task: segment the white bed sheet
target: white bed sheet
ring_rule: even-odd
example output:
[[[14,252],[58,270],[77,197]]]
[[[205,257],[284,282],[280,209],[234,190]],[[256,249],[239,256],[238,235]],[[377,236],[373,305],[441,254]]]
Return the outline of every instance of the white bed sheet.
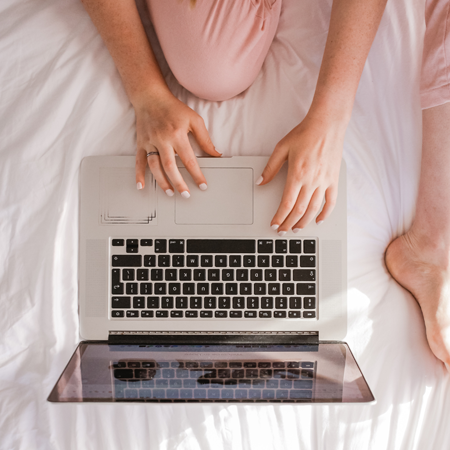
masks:
[[[133,155],[135,151],[134,112],[126,97],[114,64],[79,0],[1,0],[0,5],[0,325],[0,449],[14,449],[244,449],[448,449],[450,440],[450,377],[427,347],[421,314],[413,298],[392,280],[383,263],[383,251],[392,237],[407,229],[413,217],[420,162],[421,120],[418,87],[424,25],[423,0],[390,0],[363,74],[345,144],[344,156],[348,166],[349,286],[349,330],[346,338],[377,398],[376,404],[323,406],[255,405],[49,404],[46,398],[78,342],[77,287],[78,176],[81,159],[88,155]],[[332,0],[284,0],[279,28],[260,75],[248,91],[225,103],[209,103],[195,98],[178,85],[167,69],[163,69],[174,93],[203,116],[216,147],[227,155],[269,155],[277,142],[302,119],[310,105],[326,38]]]

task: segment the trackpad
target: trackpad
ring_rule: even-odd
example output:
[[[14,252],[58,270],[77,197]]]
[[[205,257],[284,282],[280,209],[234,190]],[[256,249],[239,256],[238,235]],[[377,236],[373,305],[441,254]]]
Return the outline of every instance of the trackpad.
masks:
[[[209,186],[206,191],[202,191],[196,186],[186,168],[179,168],[181,174],[188,185],[191,195],[189,199],[182,198],[180,194],[176,194],[175,220],[176,224],[220,225],[251,225],[253,221],[253,168],[201,168]]]

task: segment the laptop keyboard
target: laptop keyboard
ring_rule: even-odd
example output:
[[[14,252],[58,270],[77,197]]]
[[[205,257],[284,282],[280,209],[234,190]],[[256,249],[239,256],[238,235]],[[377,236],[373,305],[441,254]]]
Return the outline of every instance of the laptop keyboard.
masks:
[[[114,393],[114,399],[149,401],[285,401],[312,400],[316,368],[313,361],[170,361],[120,360],[112,362]]]
[[[317,315],[317,239],[151,239],[123,239],[111,239],[111,318],[148,319],[188,319],[192,318],[219,319],[315,319]]]

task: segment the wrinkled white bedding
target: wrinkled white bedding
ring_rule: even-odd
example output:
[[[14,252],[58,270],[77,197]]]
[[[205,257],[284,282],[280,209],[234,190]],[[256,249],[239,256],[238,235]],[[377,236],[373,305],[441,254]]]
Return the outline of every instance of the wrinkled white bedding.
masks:
[[[385,268],[382,257],[387,243],[411,224],[417,190],[421,143],[421,116],[418,87],[424,25],[423,0],[390,0],[363,74],[345,144],[344,156],[348,165],[349,287],[349,330],[346,338],[377,398],[377,404],[328,406],[251,405],[49,404],[46,398],[78,342],[77,291],[78,174],[81,159],[87,155],[133,155],[135,150],[134,114],[110,56],[79,0],[1,0],[0,5],[0,365],[0,449],[8,449],[254,449],[448,449],[450,440],[450,377],[427,347],[420,310],[412,297],[392,280]],[[225,103],[209,103],[195,98],[179,86],[165,67],[169,84],[176,95],[203,116],[216,147],[227,155],[269,155],[277,142],[302,119],[311,101],[326,38],[332,0],[285,0],[278,31],[259,77],[247,92]]]

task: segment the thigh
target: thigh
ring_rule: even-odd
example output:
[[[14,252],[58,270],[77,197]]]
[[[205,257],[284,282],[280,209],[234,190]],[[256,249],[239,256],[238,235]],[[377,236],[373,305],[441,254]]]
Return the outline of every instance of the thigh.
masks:
[[[248,88],[259,73],[277,28],[281,7],[281,0],[195,0],[147,0],[151,19],[166,59],[175,77],[187,89],[201,98],[220,101],[233,97]]]
[[[421,85],[421,94],[422,108],[428,108],[440,105],[450,101],[450,0],[427,0],[426,5],[426,29],[424,43]]]

